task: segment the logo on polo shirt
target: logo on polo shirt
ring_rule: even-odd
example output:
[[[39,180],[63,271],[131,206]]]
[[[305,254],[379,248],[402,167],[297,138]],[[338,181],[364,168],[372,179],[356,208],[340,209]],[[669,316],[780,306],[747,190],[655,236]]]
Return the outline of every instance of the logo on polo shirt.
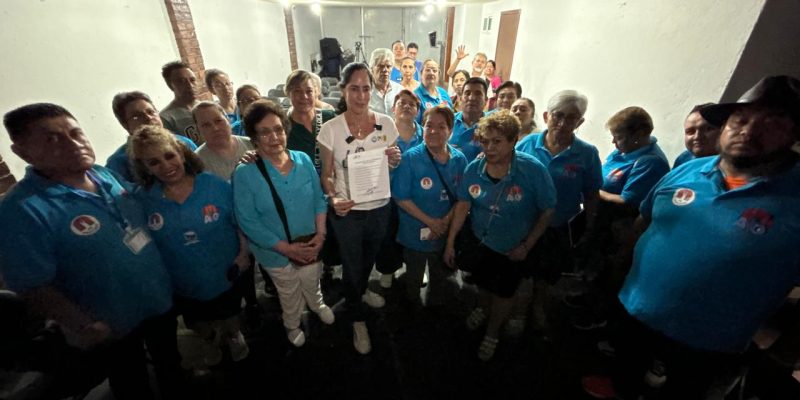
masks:
[[[563,171],[562,176],[568,178],[575,178],[580,172],[582,168],[580,165],[576,164],[565,164],[564,167]]]
[[[523,194],[521,187],[517,185],[513,185],[507,190],[506,201],[509,202],[518,202],[522,200]]]
[[[474,184],[469,186],[468,191],[470,195],[474,198],[478,198],[481,194],[481,189],[480,185],[476,184]]]
[[[773,224],[773,216],[765,210],[758,208],[747,208],[740,216],[735,225],[742,229],[750,232],[756,235],[762,235],[768,231]]]
[[[152,213],[148,218],[148,225],[149,229],[153,231],[157,231],[161,229],[164,225],[164,221],[163,216],[159,213]]]
[[[203,219],[205,224],[217,221],[219,218],[219,214],[218,210],[215,205],[210,204],[203,207]]]
[[[423,177],[420,181],[420,185],[424,190],[428,190],[432,188],[433,184],[432,179],[428,177]]]
[[[70,227],[72,232],[77,235],[83,236],[87,236],[95,234],[100,229],[101,225],[97,218],[91,215],[80,215],[71,220]]]
[[[189,245],[197,243],[199,243],[199,240],[197,235],[195,231],[185,231],[183,235],[185,241],[184,245]]]
[[[674,193],[672,199],[672,203],[677,206],[685,206],[692,203],[695,199],[695,193],[693,190],[686,188],[678,188]]]
[[[430,109],[434,107],[434,104],[432,103],[426,102],[425,104],[425,108],[428,109]]]
[[[624,175],[624,170],[623,170],[619,168],[612,170],[607,176],[608,180],[615,181],[622,179]]]

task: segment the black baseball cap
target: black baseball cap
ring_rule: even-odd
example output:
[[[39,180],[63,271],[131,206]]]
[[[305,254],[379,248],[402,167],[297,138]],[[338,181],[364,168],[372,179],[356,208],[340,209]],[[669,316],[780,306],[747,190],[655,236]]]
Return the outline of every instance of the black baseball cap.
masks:
[[[745,105],[756,104],[785,111],[796,123],[800,125],[800,80],[786,75],[782,76],[773,76],[762,78],[758,83],[745,93],[734,103],[726,103],[706,106],[699,110],[704,119],[717,126],[723,126],[732,112]]]

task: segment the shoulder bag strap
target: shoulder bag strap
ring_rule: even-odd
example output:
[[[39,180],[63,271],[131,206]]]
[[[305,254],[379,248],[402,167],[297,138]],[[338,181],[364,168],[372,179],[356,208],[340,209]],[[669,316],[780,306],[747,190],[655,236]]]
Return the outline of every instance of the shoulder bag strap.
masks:
[[[257,167],[268,184],[270,189],[275,206],[281,220],[288,242],[292,244],[292,237],[289,230],[288,225],[287,217],[285,211],[284,206],[270,178],[264,165],[261,157],[257,155],[256,163]]]
[[[425,145],[426,154],[427,153],[440,180],[441,180],[445,190],[450,200],[451,205],[455,203],[457,200],[452,191],[451,191],[447,182],[444,178],[439,169],[437,163],[434,158],[432,154]]]
[[[322,109],[315,109],[315,116],[316,114],[315,125],[313,130],[314,142],[314,153],[313,162],[315,167],[319,172],[321,169],[320,153],[319,144],[316,139],[323,123],[323,114]]]

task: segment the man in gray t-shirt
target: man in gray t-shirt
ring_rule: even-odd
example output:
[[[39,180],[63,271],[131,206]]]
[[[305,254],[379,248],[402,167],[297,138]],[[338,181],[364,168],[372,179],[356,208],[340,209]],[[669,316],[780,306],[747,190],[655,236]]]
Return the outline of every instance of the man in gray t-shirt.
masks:
[[[162,68],[162,76],[170,89],[174,94],[174,99],[161,111],[160,116],[163,123],[164,127],[171,131],[189,138],[198,145],[203,144],[203,139],[198,132],[192,116],[191,110],[198,102],[197,96],[199,92],[199,86],[195,75],[188,65],[180,61],[175,61],[165,64]]]

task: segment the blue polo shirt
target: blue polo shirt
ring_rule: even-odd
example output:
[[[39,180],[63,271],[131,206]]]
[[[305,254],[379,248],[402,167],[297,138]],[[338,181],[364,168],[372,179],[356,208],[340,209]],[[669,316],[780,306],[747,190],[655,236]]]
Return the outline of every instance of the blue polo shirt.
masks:
[[[580,211],[580,205],[586,196],[598,192],[603,182],[600,159],[596,147],[573,136],[573,144],[554,157],[545,146],[545,137],[547,130],[537,134],[530,134],[517,143],[516,150],[531,155],[543,164],[548,170],[555,186],[557,193],[557,201],[554,215],[551,221],[550,226],[561,226],[565,224]]]
[[[116,172],[129,182],[136,182],[132,171],[130,167],[129,158],[127,153],[128,143],[127,142],[117,149],[107,160],[106,167]],[[190,139],[184,136],[175,134],[175,138],[180,142],[184,144],[193,152],[197,149],[197,145]]]
[[[475,130],[477,127],[477,122],[471,126],[467,126],[463,119],[463,112],[459,112],[455,114],[453,129],[448,142],[463,153],[469,162],[473,161],[482,151],[482,147],[478,141],[474,139]],[[485,116],[489,114],[485,113],[482,115]]]
[[[800,277],[800,212],[800,200],[800,163],[778,176],[757,179],[740,188],[726,191],[723,181],[723,175],[718,167],[719,157],[715,156],[690,161],[665,176],[641,204],[641,216],[652,222],[636,245],[633,266],[619,295],[619,299],[631,315],[652,328],[677,341],[697,349],[734,353],[744,351],[762,322],[780,306]]]
[[[287,240],[281,220],[278,214],[268,185],[255,163],[239,165],[234,173],[233,179],[234,197],[236,216],[242,230],[248,238],[250,249],[260,264],[267,268],[278,268],[288,266],[289,260],[272,248],[281,240]],[[289,150],[294,166],[287,176],[283,176],[270,163],[265,160],[266,169],[284,205],[290,233],[295,237],[316,233],[316,216],[326,213],[327,207],[318,176],[311,160],[305,153]]]
[[[172,278],[176,294],[188,298],[203,301],[211,300],[232,287],[226,275],[239,251],[239,242],[233,214],[233,194],[229,183],[210,173],[204,172],[195,177],[194,188],[188,198],[181,204],[164,197],[163,187],[159,182],[148,190],[140,190],[148,217],[148,227],[160,250]]]
[[[420,100],[420,105],[417,118],[417,122],[421,124],[424,112],[428,109],[442,104],[447,106],[453,110],[453,104],[446,90],[440,87],[437,87],[437,96],[431,96],[425,88],[421,85],[416,90],[415,88],[414,93]]]
[[[398,136],[397,141],[397,145],[400,149],[401,153],[404,153],[408,150],[422,143],[423,143],[423,130],[420,124],[415,122],[415,133],[407,143],[402,138]]]
[[[676,168],[681,165],[696,158],[693,153],[692,153],[688,150],[684,150],[674,161],[672,168]]]
[[[651,137],[651,143],[648,145],[629,153],[623,154],[616,149],[610,153],[602,167],[604,181],[602,189],[608,193],[621,195],[626,204],[638,206],[653,186],[670,170],[668,162],[666,157],[658,145],[656,137]]]
[[[507,253],[525,239],[544,210],[555,207],[557,194],[550,175],[545,167],[533,157],[525,153],[515,152],[509,173],[498,182],[494,184],[486,174],[486,158],[473,161],[467,167],[457,194],[460,201],[469,201],[471,205],[470,212],[473,232],[486,246],[499,253]]]
[[[135,252],[125,244],[126,226],[130,231],[141,229],[146,235],[146,219],[140,202],[132,196],[128,184],[111,171],[103,167],[96,166],[87,172],[98,185],[99,194],[79,190],[44,178],[28,166],[24,179],[9,191],[0,205],[0,220],[4,221],[0,233],[0,271],[9,289],[20,292],[42,287],[53,287],[97,320],[107,322],[115,336],[122,336],[130,332],[146,318],[165,313],[172,307],[172,283],[156,246],[151,240]]]
[[[464,170],[467,165],[466,159],[462,153],[448,145],[450,158],[446,164],[442,164],[435,160],[431,160],[428,154],[426,145],[422,144],[411,149],[403,154],[403,159],[400,165],[394,172],[392,179],[392,193],[394,201],[410,200],[421,210],[426,214],[434,218],[440,218],[446,215],[457,200],[449,198],[439,174],[446,180],[450,192],[455,196]],[[433,252],[441,250],[444,246],[446,237],[433,240],[420,240],[420,231],[425,225],[420,221],[406,212],[403,208],[398,207],[399,221],[397,240],[403,246],[421,252]]]

